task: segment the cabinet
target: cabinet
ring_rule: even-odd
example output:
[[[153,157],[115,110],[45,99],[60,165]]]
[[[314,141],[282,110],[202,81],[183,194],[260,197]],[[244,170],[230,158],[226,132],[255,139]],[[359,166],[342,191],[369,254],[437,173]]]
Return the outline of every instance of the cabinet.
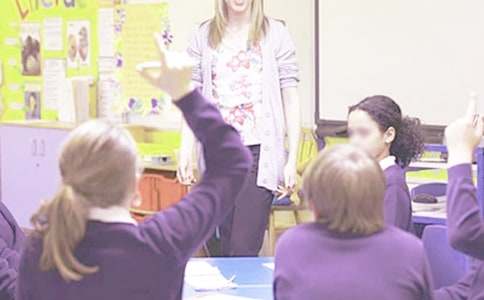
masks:
[[[42,201],[50,199],[56,192],[60,182],[60,174],[58,166],[58,156],[62,143],[69,133],[69,129],[31,127],[14,125],[0,125],[0,198],[11,211],[21,227],[30,228],[30,217],[38,208]]]

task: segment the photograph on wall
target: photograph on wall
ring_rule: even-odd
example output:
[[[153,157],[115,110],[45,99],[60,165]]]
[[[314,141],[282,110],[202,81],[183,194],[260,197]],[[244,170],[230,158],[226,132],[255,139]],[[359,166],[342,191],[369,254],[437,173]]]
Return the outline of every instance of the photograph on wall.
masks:
[[[24,93],[25,115],[25,120],[37,120],[41,118],[41,90],[40,86],[33,85],[31,86],[27,86]]]
[[[22,48],[21,53],[22,71],[22,75],[27,76],[41,76],[41,51],[40,28],[41,28],[40,23],[24,23],[21,27],[21,38]]]
[[[89,21],[74,21],[68,22],[67,29],[67,41],[68,45],[67,50],[67,59],[69,68],[76,68],[79,66],[88,66],[90,61],[90,27]]]

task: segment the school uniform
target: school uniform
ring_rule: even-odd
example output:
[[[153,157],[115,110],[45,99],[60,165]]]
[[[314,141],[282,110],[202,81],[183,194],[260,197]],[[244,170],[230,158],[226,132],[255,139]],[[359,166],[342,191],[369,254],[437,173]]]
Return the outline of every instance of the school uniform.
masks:
[[[453,285],[441,288],[435,291],[434,296],[434,300],[468,300],[469,293],[472,288],[474,282],[482,261],[475,259],[471,261],[471,263],[468,272],[457,282]]]
[[[25,237],[23,232],[6,206],[0,201],[0,299],[13,300],[15,295],[15,289],[21,250],[24,243]]]
[[[447,222],[449,238],[451,245],[456,249],[475,259],[472,267],[467,276],[460,282],[452,287],[446,289],[445,292],[455,299],[461,299],[458,294],[467,293],[464,299],[473,300],[484,299],[484,221],[478,203],[476,190],[472,178],[471,164],[462,164],[449,168],[448,173],[447,208]]]
[[[431,278],[422,244],[416,237],[391,226],[385,228],[379,232],[368,236],[362,236],[347,234],[339,234],[329,231],[324,225],[317,222],[298,226],[284,233],[277,245],[275,260],[274,299],[280,300],[319,299],[344,300],[351,299],[370,300],[377,299],[410,300],[432,299]]]
[[[386,180],[386,187],[384,201],[384,217],[385,221],[388,225],[392,225],[406,231],[411,232],[413,231],[412,220],[412,212],[410,195],[408,187],[406,183],[405,173],[404,169],[397,164],[394,156],[388,156],[388,157],[380,161],[380,165],[384,173]]]
[[[42,252],[42,241],[39,237],[30,239],[21,260],[17,300],[37,299],[42,300],[62,299],[77,300],[94,299],[139,300],[181,299],[185,266],[188,260],[224,219],[231,208],[251,165],[250,153],[242,144],[238,133],[224,122],[218,110],[211,104],[196,90],[176,103],[183,113],[187,122],[196,136],[204,146],[207,169],[201,181],[180,203],[165,211],[158,213],[148,220],[138,225],[131,217],[127,209],[119,207],[104,209],[98,208],[91,210],[85,236],[75,250],[76,257],[84,264],[99,267],[99,272],[85,276],[80,282],[64,282],[56,270],[45,272],[39,271],[39,259]]]

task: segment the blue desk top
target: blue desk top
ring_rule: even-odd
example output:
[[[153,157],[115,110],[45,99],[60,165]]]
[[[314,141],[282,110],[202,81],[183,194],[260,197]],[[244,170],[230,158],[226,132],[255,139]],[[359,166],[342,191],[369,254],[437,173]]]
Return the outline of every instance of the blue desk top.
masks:
[[[234,275],[236,276],[234,282],[239,286],[234,289],[229,289],[217,292],[215,294],[223,294],[250,298],[264,300],[273,300],[272,291],[273,271],[262,264],[267,263],[271,263],[275,260],[271,257],[243,258],[197,258],[191,259],[197,261],[204,261],[218,268],[226,278],[230,278]],[[185,284],[183,296],[184,299],[192,299],[209,295],[215,292],[196,292]]]

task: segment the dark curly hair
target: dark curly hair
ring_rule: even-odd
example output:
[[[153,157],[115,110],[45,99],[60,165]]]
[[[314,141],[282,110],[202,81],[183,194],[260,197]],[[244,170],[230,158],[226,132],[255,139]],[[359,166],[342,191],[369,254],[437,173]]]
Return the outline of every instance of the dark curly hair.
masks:
[[[417,118],[404,117],[398,104],[388,96],[376,95],[364,99],[357,104],[349,108],[349,113],[358,110],[364,111],[369,114],[372,119],[378,124],[381,131],[385,132],[388,128],[393,127],[396,132],[396,136],[390,147],[390,154],[395,156],[398,164],[403,168],[407,167],[413,159],[418,158],[422,153],[424,149],[424,142],[422,133],[420,120]]]

